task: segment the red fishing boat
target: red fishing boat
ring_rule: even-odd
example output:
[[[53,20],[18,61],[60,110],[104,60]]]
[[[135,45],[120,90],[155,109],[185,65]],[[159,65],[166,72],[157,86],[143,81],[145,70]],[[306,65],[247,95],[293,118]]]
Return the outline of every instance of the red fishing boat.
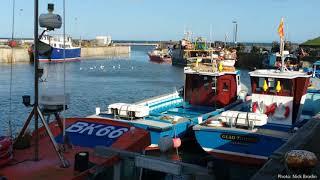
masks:
[[[159,63],[171,63],[171,56],[166,52],[162,49],[158,49],[158,48],[152,51],[153,52],[148,52],[148,57],[149,55],[150,61],[151,61]]]
[[[106,157],[100,155],[95,152],[95,147],[99,146],[110,147],[133,151],[141,151],[150,144],[149,133],[141,129],[132,129],[128,124],[110,121],[102,121],[101,119],[89,118],[71,118],[66,120],[66,137],[68,137],[68,147],[63,151],[59,149],[60,156],[63,158],[64,162],[68,162],[68,167],[60,167],[59,159],[48,134],[44,126],[38,130],[39,138],[39,161],[32,161],[35,143],[26,148],[13,150],[14,157],[0,168],[0,175],[10,179],[84,179],[90,175],[93,175],[98,167],[103,167],[112,165],[118,162],[118,158],[115,156]],[[62,148],[64,144],[62,132],[56,120],[48,125],[58,146]],[[76,162],[76,154],[86,153],[88,160],[82,173],[75,168],[79,165]],[[34,143],[35,133],[33,133],[31,137],[30,141]]]

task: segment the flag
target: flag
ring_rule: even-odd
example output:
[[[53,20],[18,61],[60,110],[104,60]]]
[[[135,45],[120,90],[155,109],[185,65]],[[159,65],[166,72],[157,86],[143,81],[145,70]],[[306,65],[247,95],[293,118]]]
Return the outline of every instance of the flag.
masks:
[[[278,33],[281,39],[284,38],[284,24],[283,19],[282,17],[280,24],[278,28]]]

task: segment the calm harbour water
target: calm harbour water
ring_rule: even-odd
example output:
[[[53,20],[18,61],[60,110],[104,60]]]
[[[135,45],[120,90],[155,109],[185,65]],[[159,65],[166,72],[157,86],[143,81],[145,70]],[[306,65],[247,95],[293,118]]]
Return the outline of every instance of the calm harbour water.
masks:
[[[162,94],[172,92],[182,86],[184,78],[183,68],[179,67],[175,67],[168,64],[157,64],[149,61],[147,54],[153,47],[149,46],[132,46],[130,56],[106,58],[96,58],[85,60],[79,62],[65,63],[65,72],[63,63],[45,63],[40,65],[44,68],[44,74],[42,78],[46,81],[39,83],[40,93],[63,93],[64,76],[64,72],[66,73],[65,82],[66,92],[70,94],[70,101],[69,108],[66,112],[66,117],[84,117],[95,113],[95,107],[101,107],[102,111],[106,110],[107,105],[112,103],[121,102],[131,103]],[[4,135],[8,134],[8,125],[9,119],[12,119],[14,134],[18,133],[32,108],[25,107],[22,103],[22,95],[33,95],[34,91],[34,66],[31,64],[13,64],[11,111],[10,108],[10,64],[0,64],[0,115],[1,119],[0,130],[0,135]],[[247,168],[243,171],[237,166],[231,171],[238,172],[235,179],[249,172],[255,172]],[[249,80],[246,69],[245,71],[241,71],[243,84],[248,84]],[[196,154],[183,153],[190,159],[194,158],[199,159]],[[34,127],[32,122],[30,128]]]
[[[105,110],[108,104],[119,102],[125,102],[132,103],[148,97],[156,96],[162,94],[172,92],[183,85],[183,68],[174,67],[168,64],[158,64],[149,62],[147,53],[152,47],[138,47],[132,47],[132,53],[128,56],[105,58],[100,58],[85,60],[65,64],[66,80],[65,82],[66,92],[70,94],[70,101],[69,108],[66,112],[66,117],[77,116],[87,116],[95,113],[95,107],[101,107],[101,110]],[[26,95],[33,95],[34,81],[34,66],[30,64],[13,64],[12,89],[12,113],[10,113],[10,64],[0,64],[0,116],[2,120],[0,127],[0,134],[7,133],[9,119],[11,118],[16,131],[21,126],[31,109],[23,106],[21,96]],[[47,81],[39,83],[40,93],[63,93],[64,75],[64,63],[45,63],[40,65],[44,68],[44,74],[42,78]]]

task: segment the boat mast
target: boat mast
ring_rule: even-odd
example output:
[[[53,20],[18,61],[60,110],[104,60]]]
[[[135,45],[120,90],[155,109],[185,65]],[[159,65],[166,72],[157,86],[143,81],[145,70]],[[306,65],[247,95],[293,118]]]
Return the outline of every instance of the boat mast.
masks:
[[[35,70],[34,79],[34,96],[35,98],[34,103],[34,107],[38,107],[38,77],[39,79],[38,73],[39,69],[38,68],[39,61],[38,52],[38,0],[34,0],[34,72]],[[39,142],[38,123],[38,113],[37,108],[33,108],[35,121],[35,125],[34,129],[35,133],[35,144],[34,148],[35,153],[34,156],[34,160],[37,161],[39,160]]]

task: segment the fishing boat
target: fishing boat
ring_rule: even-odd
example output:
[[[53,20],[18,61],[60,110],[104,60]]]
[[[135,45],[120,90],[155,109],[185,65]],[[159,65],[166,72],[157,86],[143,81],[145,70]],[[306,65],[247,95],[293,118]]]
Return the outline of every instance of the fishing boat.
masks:
[[[313,64],[310,71],[312,73],[312,77],[315,78],[320,78],[320,60],[319,60],[314,63]]]
[[[219,115],[207,120],[205,123],[193,127],[198,142],[204,150],[216,157],[238,162],[243,162],[251,164],[261,164],[265,162],[271,154],[288,140],[292,135],[293,130],[299,127],[307,121],[310,116],[315,114],[315,112],[305,114],[302,110],[306,97],[310,76],[304,73],[293,71],[279,72],[281,71],[267,69],[265,70],[260,69],[249,73],[251,81],[252,98],[251,102],[245,103],[234,109],[224,112]]]
[[[63,35],[59,35],[51,36],[47,34],[44,34],[40,40],[42,42],[51,46],[51,52],[50,56],[40,55],[39,57],[39,61],[42,62],[63,62],[64,60],[69,62],[72,61],[78,61],[80,60],[81,52],[81,48],[78,46],[73,46],[72,38],[68,36],[65,37],[65,42],[63,41],[64,37]],[[65,52],[65,57],[64,55]]]
[[[187,66],[193,63],[199,58],[201,58],[203,62],[211,62],[213,54],[214,58],[220,60],[223,65],[228,66],[234,66],[235,63],[237,59],[236,50],[234,49],[228,49],[219,47],[215,48],[207,47],[207,44],[203,38],[199,37],[194,43],[192,41],[185,39],[181,40],[179,44],[176,44],[172,50],[172,65],[183,66]]]
[[[155,48],[157,49],[152,50],[154,51],[148,52],[148,54],[150,61],[151,61],[159,63],[171,63],[171,57],[168,52],[168,51],[165,50],[160,48]]]
[[[101,147],[110,147],[125,150],[142,152],[150,143],[149,133],[143,129],[133,127],[125,123],[110,121],[101,121],[101,119],[89,118],[60,118],[59,113],[67,109],[66,99],[66,95],[60,96],[42,95],[39,102],[38,88],[40,73],[38,55],[38,9],[38,1],[35,1],[35,29],[34,33],[35,39],[35,64],[34,83],[35,85],[34,104],[31,104],[30,96],[23,96],[23,104],[27,107],[33,107],[18,136],[14,139],[12,134],[9,136],[0,136],[0,179],[25,179],[29,180],[40,179],[85,179],[98,177],[105,172],[105,168],[110,165],[113,165],[119,161],[117,154],[109,154],[101,149]],[[61,16],[52,14],[53,8],[53,4],[49,4],[48,9],[50,13],[44,15],[45,19],[39,19],[51,30],[61,27]],[[34,129],[28,134],[27,129],[32,119],[34,119]],[[43,117],[49,114],[54,114],[56,118],[51,122]],[[39,128],[39,121],[44,125]]]
[[[278,69],[281,68],[282,63],[281,62],[281,55],[278,51],[277,53],[265,53],[264,56],[262,64],[264,68],[274,69]],[[289,53],[289,51],[283,51],[284,61],[285,67],[289,70],[293,70],[297,71],[301,68],[301,64],[298,58],[298,57],[293,54]]]
[[[36,144],[30,143],[35,141],[35,132],[27,139],[28,146],[24,147],[23,143],[18,143],[12,151],[13,157],[9,160],[4,157],[0,157],[0,161],[7,162],[0,167],[0,175],[9,179],[60,179],[85,179],[91,176],[97,176],[99,172],[98,169],[113,165],[118,162],[117,155],[107,156],[99,153],[96,148],[100,146],[109,147],[125,150],[140,152],[151,143],[148,132],[138,128],[134,129],[126,123],[107,121],[101,121],[101,119],[87,118],[70,118],[66,120],[66,136],[69,142],[66,146],[63,136],[62,128],[58,122],[54,121],[48,125],[51,133],[49,135],[46,128],[42,127],[38,130],[39,140],[39,156],[37,161],[32,161]],[[59,166],[61,158],[63,160],[62,167]],[[79,156],[86,160],[74,158]],[[53,147],[58,148],[56,152]],[[54,139],[51,139],[51,134]],[[51,141],[53,140],[55,144]]]
[[[307,92],[310,80],[310,75],[306,73],[297,71],[288,71],[282,64],[280,70],[272,69],[260,69],[250,72],[251,86],[252,95],[250,100],[231,109],[209,119],[203,123],[193,127],[197,141],[204,150],[215,157],[235,162],[247,164],[260,165],[267,161],[274,151],[287,142],[288,139],[293,136],[294,132],[306,123],[313,116],[319,111],[319,102],[314,100],[313,94]],[[283,52],[283,41],[281,41],[281,47]],[[282,56],[282,63],[284,65],[284,56]]]
[[[202,62],[200,58],[198,61],[190,66],[184,69],[185,80],[184,87],[180,92],[176,91],[173,93],[147,99],[133,104],[123,103],[109,104],[107,111],[97,113],[89,117],[100,118],[120,122],[125,122],[131,125],[145,129],[150,132],[151,138],[151,144],[146,150],[158,149],[160,140],[166,137],[173,138],[183,138],[193,125],[200,123],[205,120],[210,116],[218,114],[240,103],[238,96],[240,93],[240,72],[233,67],[225,66],[214,60],[209,63]]]

